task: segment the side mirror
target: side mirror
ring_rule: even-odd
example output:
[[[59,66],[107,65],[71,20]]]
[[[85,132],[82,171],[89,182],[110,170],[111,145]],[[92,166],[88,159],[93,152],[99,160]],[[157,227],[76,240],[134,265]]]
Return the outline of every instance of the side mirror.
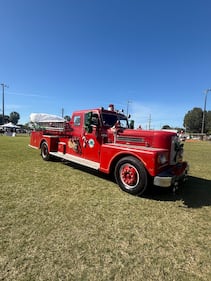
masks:
[[[130,129],[134,129],[134,120],[131,120],[129,126]]]

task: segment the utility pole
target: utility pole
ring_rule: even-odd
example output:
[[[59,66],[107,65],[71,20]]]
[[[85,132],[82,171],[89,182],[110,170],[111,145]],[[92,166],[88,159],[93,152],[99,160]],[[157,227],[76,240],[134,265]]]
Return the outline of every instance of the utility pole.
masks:
[[[129,108],[129,104],[132,103],[132,102],[128,100],[127,103],[127,108],[126,115],[128,118]]]
[[[203,114],[202,125],[201,134],[205,133],[204,132],[205,122],[205,114],[206,110],[207,96],[208,92],[211,91],[211,88],[209,88],[204,91],[205,95],[204,107]]]
[[[149,114],[149,120],[148,118],[149,126],[148,124],[149,127],[149,131],[151,127],[151,114]]]
[[[1,83],[2,89],[2,122],[4,125],[4,90],[6,86],[8,89],[8,86],[3,83]]]

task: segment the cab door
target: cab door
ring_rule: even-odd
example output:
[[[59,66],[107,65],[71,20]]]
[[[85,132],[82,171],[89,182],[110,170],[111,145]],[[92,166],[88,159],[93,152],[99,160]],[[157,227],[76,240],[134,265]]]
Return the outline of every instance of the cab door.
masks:
[[[82,139],[83,143],[83,157],[87,159],[95,162],[99,162],[100,160],[101,145],[100,126],[100,121],[98,112],[90,112],[85,114],[84,123],[85,131]]]

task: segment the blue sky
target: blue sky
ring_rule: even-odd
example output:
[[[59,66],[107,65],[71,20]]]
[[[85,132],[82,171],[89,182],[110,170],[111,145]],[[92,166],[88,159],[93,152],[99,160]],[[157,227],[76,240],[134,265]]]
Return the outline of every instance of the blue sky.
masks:
[[[204,90],[211,87],[211,0],[203,0],[103,0],[0,0],[1,13],[0,20],[0,82],[9,85],[5,90],[5,114],[15,111],[20,113],[21,118],[19,123],[28,123],[30,113],[35,112],[61,115],[64,107],[64,115],[70,115],[74,110],[101,107],[113,103],[119,109],[128,109],[137,127],[140,123],[143,128],[147,128],[151,116],[151,128],[158,129],[165,124],[182,127],[184,115],[194,107],[204,107]],[[207,102],[207,110],[211,110],[211,92],[209,92]],[[0,113],[2,109],[1,97],[0,102]]]

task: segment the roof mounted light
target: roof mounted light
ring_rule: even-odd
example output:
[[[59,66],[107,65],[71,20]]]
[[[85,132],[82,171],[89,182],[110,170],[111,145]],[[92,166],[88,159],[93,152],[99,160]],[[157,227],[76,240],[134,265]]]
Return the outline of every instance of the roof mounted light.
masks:
[[[108,109],[110,111],[114,111],[114,105],[113,104],[109,104]]]

